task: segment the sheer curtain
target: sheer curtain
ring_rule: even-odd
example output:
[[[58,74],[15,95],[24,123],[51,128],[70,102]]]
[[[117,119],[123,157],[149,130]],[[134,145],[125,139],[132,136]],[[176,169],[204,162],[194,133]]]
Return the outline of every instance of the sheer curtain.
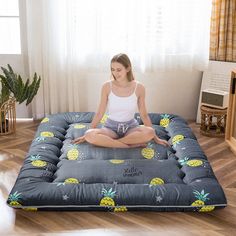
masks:
[[[38,1],[26,0],[27,14],[27,31],[29,62],[30,73],[37,71],[44,79],[34,106],[36,115],[66,111],[79,111],[79,78],[90,72],[102,72],[109,73],[109,63],[112,55],[122,52],[128,54],[133,64],[135,71],[144,72],[156,72],[162,70],[182,69],[189,70],[195,69],[202,70],[207,64],[209,56],[209,40],[211,5],[211,0],[122,0],[118,1],[112,0],[42,0]]]

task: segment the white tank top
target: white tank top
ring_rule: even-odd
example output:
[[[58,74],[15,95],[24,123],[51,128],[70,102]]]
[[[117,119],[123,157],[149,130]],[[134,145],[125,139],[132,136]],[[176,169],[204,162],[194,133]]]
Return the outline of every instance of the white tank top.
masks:
[[[135,94],[138,82],[136,82],[136,85],[133,93],[129,96],[123,97],[115,95],[112,91],[112,82],[111,80],[110,85],[111,90],[109,95],[108,96],[108,114],[110,119],[116,121],[120,122],[124,122],[132,120],[136,111],[137,105],[137,98],[136,94]]]

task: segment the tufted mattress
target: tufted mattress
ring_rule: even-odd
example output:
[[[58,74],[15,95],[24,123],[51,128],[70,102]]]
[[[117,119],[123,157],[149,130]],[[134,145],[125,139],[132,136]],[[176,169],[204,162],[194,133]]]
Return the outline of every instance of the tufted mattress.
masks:
[[[124,149],[120,148],[106,148],[94,146],[85,142],[77,145],[72,144],[71,140],[82,135],[88,129],[94,115],[92,112],[79,112],[77,113],[62,113],[49,116],[43,119],[37,131],[16,181],[7,201],[8,205],[14,208],[22,208],[28,210],[104,210],[119,212],[134,210],[167,211],[198,211],[202,212],[211,211],[217,208],[222,208],[226,206],[226,199],[223,191],[215,176],[211,167],[194,134],[184,119],[176,115],[151,113],[149,115],[158,136],[163,139],[168,140],[170,147],[165,147],[150,141],[146,147]],[[98,126],[102,126],[107,116],[105,115]],[[142,124],[140,117],[136,113],[136,119]]]

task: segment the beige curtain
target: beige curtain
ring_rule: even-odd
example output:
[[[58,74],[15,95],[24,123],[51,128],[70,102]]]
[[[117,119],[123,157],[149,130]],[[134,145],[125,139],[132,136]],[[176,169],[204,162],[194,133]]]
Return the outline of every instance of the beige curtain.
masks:
[[[236,0],[212,0],[212,10],[211,23],[210,44],[210,60],[236,62]]]

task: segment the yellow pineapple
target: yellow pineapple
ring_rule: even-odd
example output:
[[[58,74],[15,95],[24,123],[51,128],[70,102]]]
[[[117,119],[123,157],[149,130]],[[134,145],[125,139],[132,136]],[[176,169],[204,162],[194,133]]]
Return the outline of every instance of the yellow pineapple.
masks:
[[[149,185],[160,185],[164,184],[164,180],[160,178],[156,177],[157,178],[154,178],[151,180]]]
[[[68,160],[77,160],[79,156],[79,150],[77,149],[77,145],[75,144],[70,145],[71,149],[68,151],[67,156]]]
[[[211,206],[210,205],[206,206],[200,207],[202,208],[198,211],[201,212],[209,212],[214,210],[215,208],[215,206]]]
[[[210,199],[206,197],[210,194],[209,193],[205,193],[203,189],[201,192],[201,193],[197,191],[192,192],[194,193],[196,198],[198,199],[192,203],[191,206],[192,206],[200,207],[201,208],[197,210],[200,212],[206,212],[214,210],[215,206],[206,206],[205,203],[206,200],[208,200]]]
[[[184,136],[180,134],[176,135],[175,135],[172,140],[172,144],[174,145],[177,144],[184,139]]]
[[[124,160],[114,159],[108,161],[112,162],[110,163],[116,164],[120,164],[124,163]]]
[[[66,184],[79,184],[79,180],[75,178],[68,178],[63,182]]]
[[[44,123],[49,122],[49,118],[45,117],[41,122],[42,123]]]
[[[114,208],[114,212],[127,212],[128,211],[126,207],[124,206],[117,206]]]
[[[28,211],[33,211],[34,212],[38,210],[38,208],[28,207],[27,208],[23,208],[23,210]]]
[[[192,206],[198,206],[196,207],[203,206],[204,205],[204,201],[200,200],[198,200],[194,201],[191,205]]]
[[[202,165],[203,163],[203,161],[201,160],[196,159],[190,160],[188,160],[190,159],[186,157],[183,159],[179,160],[179,162],[182,166],[186,164],[187,165],[193,167],[197,167]]]
[[[106,121],[108,117],[107,113],[106,115],[105,113],[100,121],[101,124],[105,124]]]
[[[166,115],[161,115],[162,119],[160,121],[160,126],[165,127],[166,128],[169,124],[170,122],[169,115],[165,114]]]
[[[195,201],[190,205],[195,206],[201,206],[205,204],[205,201],[209,199],[209,198],[206,197],[210,194],[209,193],[205,193],[203,189],[201,192],[201,193],[196,190],[193,192],[195,196],[197,199],[196,201]]]
[[[155,156],[155,152],[154,149],[153,149],[151,144],[148,144],[148,146],[142,149],[141,152],[142,156],[146,158],[147,159],[151,159]]]
[[[19,193],[16,191],[15,193],[11,194],[10,193],[9,199],[10,203],[8,203],[12,206],[17,206],[18,207],[23,206],[17,201],[19,201],[21,193]]]
[[[100,204],[100,206],[108,206],[112,207],[115,206],[115,201],[114,203],[113,197],[115,196],[115,192],[117,191],[112,191],[112,188],[110,188],[107,192],[107,190],[103,188],[102,191],[103,196],[105,196],[101,199]]]
[[[194,167],[201,166],[203,163],[203,161],[201,160],[194,159],[192,160],[187,161],[186,165],[187,164],[189,166]]]
[[[52,132],[44,131],[45,132],[41,132],[40,135],[40,136],[45,137],[54,137],[54,134]]]
[[[75,124],[74,127],[76,129],[82,129],[86,127],[86,125],[82,124]]]
[[[40,160],[41,156],[40,158],[40,155],[35,155],[37,156],[31,155],[30,157],[31,163],[33,166],[38,167],[43,167],[47,165],[47,162],[45,161]]]

